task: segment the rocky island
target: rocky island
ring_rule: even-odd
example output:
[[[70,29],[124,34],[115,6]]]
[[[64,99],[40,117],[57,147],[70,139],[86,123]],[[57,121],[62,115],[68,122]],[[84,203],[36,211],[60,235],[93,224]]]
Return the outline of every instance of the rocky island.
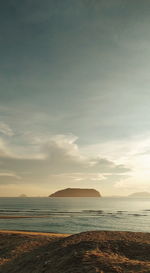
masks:
[[[65,189],[57,191],[49,196],[50,197],[101,197],[101,195],[97,190],[93,189],[89,189],[73,188],[68,188],[66,189]]]

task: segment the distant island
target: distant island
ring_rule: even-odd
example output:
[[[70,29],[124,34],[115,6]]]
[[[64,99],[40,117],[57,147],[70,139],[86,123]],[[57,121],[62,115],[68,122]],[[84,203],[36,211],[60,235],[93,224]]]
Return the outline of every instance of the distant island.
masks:
[[[17,197],[21,197],[24,198],[28,196],[24,194],[23,194],[21,194]]]
[[[148,192],[135,192],[137,193],[133,193],[128,196],[128,197],[135,198],[150,198],[150,193]]]
[[[57,191],[49,196],[50,197],[101,197],[101,195],[97,190],[93,189],[89,189],[73,188],[68,188],[66,189],[65,189]]]

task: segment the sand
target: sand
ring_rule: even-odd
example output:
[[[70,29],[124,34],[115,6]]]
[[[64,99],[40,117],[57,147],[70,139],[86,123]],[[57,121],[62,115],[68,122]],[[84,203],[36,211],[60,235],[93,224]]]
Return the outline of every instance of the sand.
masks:
[[[150,233],[119,232],[107,231],[94,231],[81,233],[73,235],[68,234],[46,233],[19,231],[0,231],[0,273],[97,273],[95,272],[104,273],[130,273],[134,272],[141,273],[150,273]]]
[[[51,238],[52,237],[59,237],[59,238],[70,236],[71,234],[54,233],[41,232],[27,231],[23,231],[7,230],[0,230],[0,237],[3,234],[10,234],[8,235],[14,234],[23,235],[27,235],[31,236],[29,235],[43,236],[47,236]]]

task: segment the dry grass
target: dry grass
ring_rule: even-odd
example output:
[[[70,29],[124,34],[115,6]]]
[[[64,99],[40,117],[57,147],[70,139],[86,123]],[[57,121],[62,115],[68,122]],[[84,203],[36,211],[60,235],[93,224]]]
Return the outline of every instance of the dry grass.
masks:
[[[95,272],[104,273],[131,273],[135,272],[140,273],[150,273],[150,233],[115,232],[101,231],[102,232],[94,231],[92,232],[86,232],[74,235],[51,234],[25,233],[8,233],[0,232],[0,273],[97,273]]]

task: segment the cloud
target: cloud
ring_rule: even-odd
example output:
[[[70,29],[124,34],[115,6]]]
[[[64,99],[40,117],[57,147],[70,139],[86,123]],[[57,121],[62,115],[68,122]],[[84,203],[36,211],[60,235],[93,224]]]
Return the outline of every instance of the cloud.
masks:
[[[42,183],[40,182],[52,183],[55,181],[68,181],[72,182],[83,181],[98,181],[107,180],[107,175],[121,175],[130,172],[130,169],[122,164],[117,164],[105,158],[95,157],[90,157],[84,156],[81,152],[79,147],[76,142],[78,138],[72,135],[64,136],[66,135],[57,135],[52,137],[45,143],[41,143],[33,157],[25,155],[19,156],[16,153],[14,156],[6,157],[2,154],[0,158],[3,168],[7,168],[11,173],[14,172],[18,174],[18,178],[20,175],[25,183]],[[39,157],[39,150],[41,154],[41,157]]]
[[[124,165],[122,164],[115,164],[114,162],[104,158],[99,158],[99,157],[97,158],[91,158],[90,161],[92,165],[92,169],[94,170],[98,170],[103,173],[117,173],[115,174],[120,173],[125,173],[130,171],[131,170]]]
[[[4,172],[0,172],[0,177],[13,177],[19,180],[22,178],[14,173]]]
[[[19,182],[22,178],[18,175],[16,173],[8,172],[0,172],[0,185],[11,184],[15,184]]]
[[[105,176],[99,173],[79,173],[75,172],[77,173],[63,173],[54,175],[50,175],[50,179],[59,180],[59,181],[63,179],[66,179],[64,180],[70,181],[71,180],[75,182],[80,181],[101,181],[105,179]]]
[[[131,179],[129,176],[127,179],[124,179],[116,181],[114,185],[114,187],[117,191],[119,189],[121,191],[125,193],[125,192],[128,193],[126,194],[135,192],[140,191],[148,191],[150,190],[149,181],[147,178],[148,181],[143,181],[141,184],[141,178],[135,177]]]
[[[13,130],[5,123],[0,121],[0,133],[1,133],[7,136],[13,136],[14,134]]]
[[[0,157],[3,157],[1,158],[6,157],[11,157],[12,155],[12,154],[8,145],[9,144],[5,144],[7,143],[2,139],[0,137]]]

